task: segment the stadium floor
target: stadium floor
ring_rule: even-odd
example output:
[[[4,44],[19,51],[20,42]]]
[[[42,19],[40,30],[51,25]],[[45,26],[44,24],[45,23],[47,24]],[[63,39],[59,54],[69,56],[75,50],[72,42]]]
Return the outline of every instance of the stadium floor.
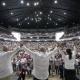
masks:
[[[5,79],[0,79],[1,80],[17,80],[17,76],[16,75],[12,75],[12,76],[4,78]],[[50,75],[49,80],[62,80],[58,77],[60,76],[51,76]],[[26,80],[32,80],[32,77],[27,77]]]
[[[17,80],[18,76],[17,78],[16,74],[14,74],[10,76],[3,79],[0,79],[1,80]],[[52,75],[54,76],[50,76],[49,79],[50,80],[63,80],[61,79],[60,79],[58,75]],[[32,80],[32,77],[30,76],[31,77],[27,76],[26,79],[27,80]],[[75,76],[79,79],[77,80],[80,80],[80,75]]]
[[[62,80],[56,77],[49,78],[49,80]],[[9,78],[1,79],[1,80],[13,80]],[[32,80],[32,78],[26,78],[26,80]],[[15,80],[17,80],[16,78]],[[14,80],[14,79],[13,79]]]

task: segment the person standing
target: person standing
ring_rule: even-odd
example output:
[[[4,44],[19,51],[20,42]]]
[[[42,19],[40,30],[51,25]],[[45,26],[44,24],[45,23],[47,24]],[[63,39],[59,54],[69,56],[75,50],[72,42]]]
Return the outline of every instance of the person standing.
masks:
[[[15,73],[16,69],[16,60],[17,59],[13,58],[12,63],[13,70]]]
[[[18,75],[18,79],[16,80],[25,80],[26,75],[26,71],[24,65],[21,70],[22,71],[19,71]]]
[[[60,57],[59,68],[60,78],[63,79],[63,78],[64,66],[63,68],[64,63],[62,57]]]
[[[75,61],[76,57],[75,57],[77,52],[76,51],[76,47],[74,45],[74,52],[71,51],[71,49],[66,49],[66,54],[65,54],[62,52],[61,52],[63,57],[64,63],[64,74],[65,80],[75,80],[76,75],[75,66]]]
[[[53,58],[52,56],[49,60],[49,75],[52,75],[53,73]]]
[[[8,49],[5,45],[3,48],[3,51],[0,51],[0,65],[1,63],[0,68],[0,78],[3,78],[8,76],[12,74],[13,72],[11,61],[11,59],[13,56],[14,55],[20,51],[20,48],[17,48],[12,51],[8,51]]]
[[[49,60],[52,55],[55,55],[58,49],[57,47],[53,48],[55,49],[49,52],[46,52],[45,48],[43,47],[40,48],[39,52],[34,52],[25,47],[23,47],[24,50],[32,55],[33,61],[33,69],[32,73],[33,77],[33,80],[48,80],[49,72],[48,70],[49,66]]]

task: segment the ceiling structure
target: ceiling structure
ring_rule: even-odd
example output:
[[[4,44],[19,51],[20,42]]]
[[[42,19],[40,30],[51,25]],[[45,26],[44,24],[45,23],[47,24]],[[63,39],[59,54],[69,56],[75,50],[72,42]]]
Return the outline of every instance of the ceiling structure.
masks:
[[[66,29],[71,28],[78,25],[78,29],[79,28],[80,22],[80,0],[0,0],[0,25],[5,28],[8,29],[14,28],[18,28],[20,30],[25,29],[23,30],[28,29],[58,29],[62,28],[66,30]]]

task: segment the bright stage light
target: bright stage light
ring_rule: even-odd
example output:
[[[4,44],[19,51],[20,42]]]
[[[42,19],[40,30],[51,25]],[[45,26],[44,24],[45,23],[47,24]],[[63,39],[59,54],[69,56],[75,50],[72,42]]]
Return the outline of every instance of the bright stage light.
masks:
[[[12,32],[12,34],[16,39],[17,41],[21,41],[21,34],[17,32]]]
[[[60,39],[64,34],[64,32],[57,32],[55,35],[55,39],[56,41],[60,41]]]

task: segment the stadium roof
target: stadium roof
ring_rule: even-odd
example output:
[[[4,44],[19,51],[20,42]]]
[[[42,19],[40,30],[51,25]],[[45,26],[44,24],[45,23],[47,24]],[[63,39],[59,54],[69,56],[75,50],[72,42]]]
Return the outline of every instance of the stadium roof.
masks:
[[[5,28],[9,30],[9,29],[14,28],[18,28],[19,30],[24,29],[24,30],[27,29],[56,29],[63,28],[63,29],[65,28],[66,29],[70,27],[70,28],[75,26],[80,25],[80,0],[0,0],[0,25]]]

